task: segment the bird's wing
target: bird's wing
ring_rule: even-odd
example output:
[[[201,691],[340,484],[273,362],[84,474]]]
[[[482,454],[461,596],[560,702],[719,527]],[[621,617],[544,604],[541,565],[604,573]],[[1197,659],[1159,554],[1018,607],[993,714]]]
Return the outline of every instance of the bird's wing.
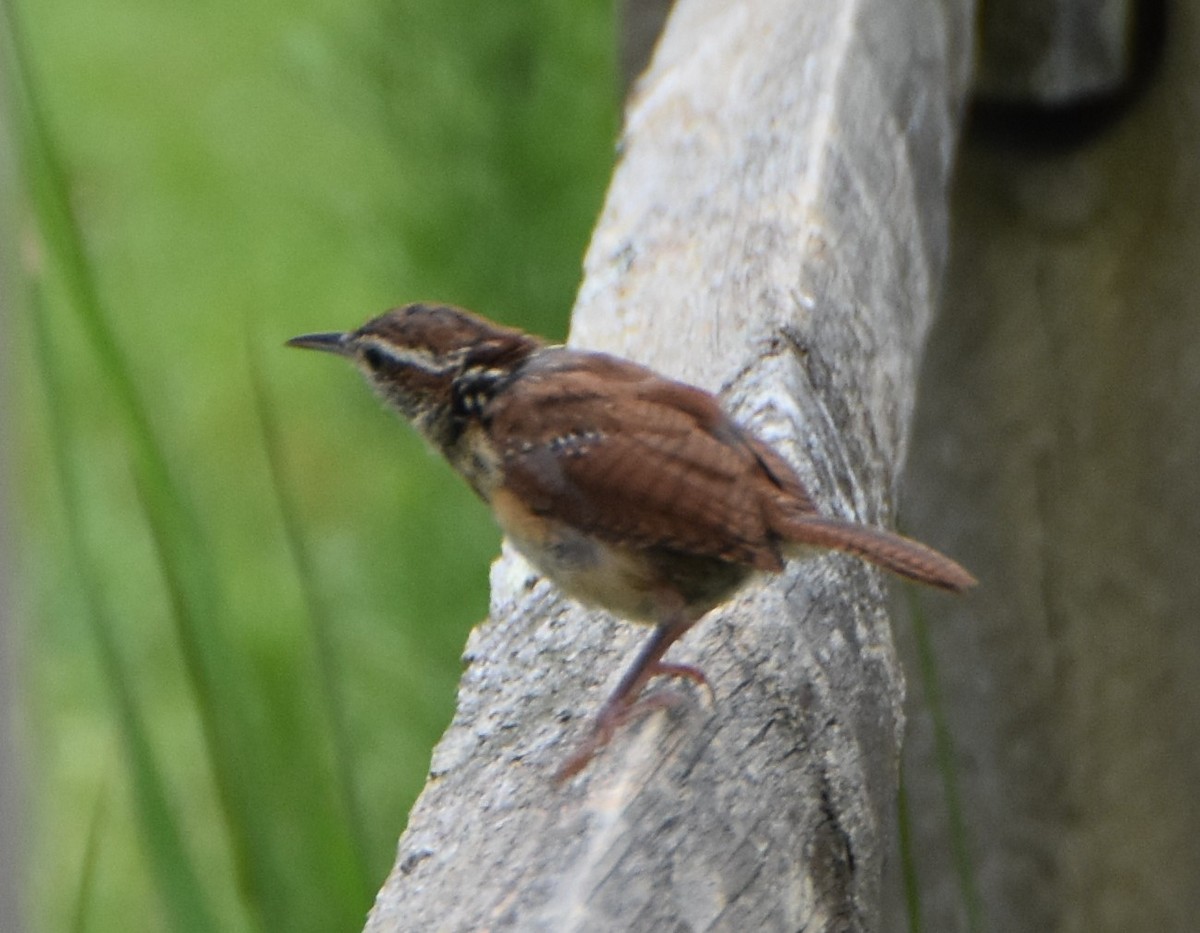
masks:
[[[562,522],[601,540],[641,547],[658,547],[776,570],[782,566],[778,543],[768,526],[764,497],[783,491],[797,498],[796,508],[811,508],[800,481],[776,453],[731,422],[710,393],[666,379],[641,366],[604,355],[562,350],[522,373],[483,412],[502,457],[503,486],[541,517]]]

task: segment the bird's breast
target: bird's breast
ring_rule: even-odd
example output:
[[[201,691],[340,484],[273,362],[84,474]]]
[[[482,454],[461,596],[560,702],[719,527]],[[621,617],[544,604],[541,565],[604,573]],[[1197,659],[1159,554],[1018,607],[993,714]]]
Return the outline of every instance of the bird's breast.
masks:
[[[681,607],[690,618],[697,618],[731,596],[752,573],[749,566],[657,547],[643,548],[606,542],[567,524],[538,514],[515,495],[501,486],[492,492],[491,505],[499,525],[513,546],[566,594],[582,602],[605,609],[626,620],[654,624],[664,621],[664,613]]]

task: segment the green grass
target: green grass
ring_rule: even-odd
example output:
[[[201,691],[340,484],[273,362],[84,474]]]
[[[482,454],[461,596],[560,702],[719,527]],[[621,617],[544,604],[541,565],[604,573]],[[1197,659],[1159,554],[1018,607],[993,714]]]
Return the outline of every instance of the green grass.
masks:
[[[446,299],[555,337],[564,334],[582,254],[611,165],[616,105],[608,2],[300,4],[153,4],[142,0],[8,0],[21,29],[6,28],[7,116],[22,161],[7,268],[20,264],[29,300],[12,318],[4,372],[16,391],[19,577],[30,787],[36,789],[29,873],[32,929],[350,930],[360,927],[451,708],[465,633],[486,611],[486,568],[499,543],[484,508],[335,361],[283,350],[282,340],[302,331],[348,327],[393,304],[422,297]]]
[[[968,818],[961,792],[962,777],[955,759],[955,745],[941,691],[938,660],[935,655],[928,620],[915,593],[910,586],[906,593],[918,664],[916,675],[920,679],[927,709],[932,722],[936,768],[941,780],[947,818],[947,832],[959,897],[963,908],[969,933],[980,933],[985,927],[982,903],[976,869],[972,861]],[[920,909],[919,884],[916,873],[916,854],[912,851],[909,806],[902,779],[899,796],[900,808],[899,818],[906,901],[909,913],[909,929],[915,933],[924,930]]]

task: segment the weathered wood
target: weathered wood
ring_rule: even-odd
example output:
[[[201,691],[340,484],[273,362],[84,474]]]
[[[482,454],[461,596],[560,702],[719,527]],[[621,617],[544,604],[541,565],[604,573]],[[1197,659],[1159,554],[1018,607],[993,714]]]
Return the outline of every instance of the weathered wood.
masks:
[[[1200,568],[1200,298],[1200,2],[1177,3],[1159,81],[1105,134],[1070,152],[995,150],[982,141],[964,146],[954,200],[955,243],[942,322],[930,346],[903,512],[980,573],[981,586],[969,604],[926,607],[968,838],[967,850],[984,929],[1011,931],[1191,931],[1200,912],[1200,638],[1197,634]],[[905,767],[926,930],[969,930],[930,717],[918,702]],[[922,685],[909,676],[919,702]]]
[[[878,575],[850,558],[826,557],[799,564],[707,618],[672,649],[672,657],[705,667],[717,701],[682,686],[682,703],[628,726],[579,778],[559,789],[550,780],[648,631],[570,604],[511,553],[494,566],[492,616],[471,635],[455,720],[434,754],[430,777],[368,923],[368,930],[878,930],[882,865],[890,850],[904,692],[885,609],[887,587]],[[630,106],[619,165],[588,255],[573,324],[573,343],[622,353],[722,393],[732,410],[786,452],[827,511],[888,523],[913,404],[915,374],[946,254],[946,188],[969,60],[970,4],[890,0],[796,3],[791,0],[680,0]]]

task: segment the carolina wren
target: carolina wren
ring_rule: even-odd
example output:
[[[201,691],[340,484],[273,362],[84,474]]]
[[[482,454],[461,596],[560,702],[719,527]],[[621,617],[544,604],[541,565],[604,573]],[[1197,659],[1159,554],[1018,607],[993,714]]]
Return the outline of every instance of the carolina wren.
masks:
[[[549,345],[540,339],[450,306],[413,304],[382,314],[353,331],[298,336],[288,345],[336,353],[352,360],[383,399],[400,412],[490,506],[507,539],[540,571],[569,595],[630,620],[654,624],[655,630],[600,711],[589,739],[558,771],[560,781],[580,771],[630,713],[647,681],[658,674],[707,682],[699,669],[662,660],[667,648],[709,611],[731,597],[756,571],[780,572],[787,556],[818,547],[846,552],[916,581],[958,592],[976,580],[956,562],[920,543],[880,529],[821,516],[796,473],[775,450],[727,417],[713,395],[616,356]]]

